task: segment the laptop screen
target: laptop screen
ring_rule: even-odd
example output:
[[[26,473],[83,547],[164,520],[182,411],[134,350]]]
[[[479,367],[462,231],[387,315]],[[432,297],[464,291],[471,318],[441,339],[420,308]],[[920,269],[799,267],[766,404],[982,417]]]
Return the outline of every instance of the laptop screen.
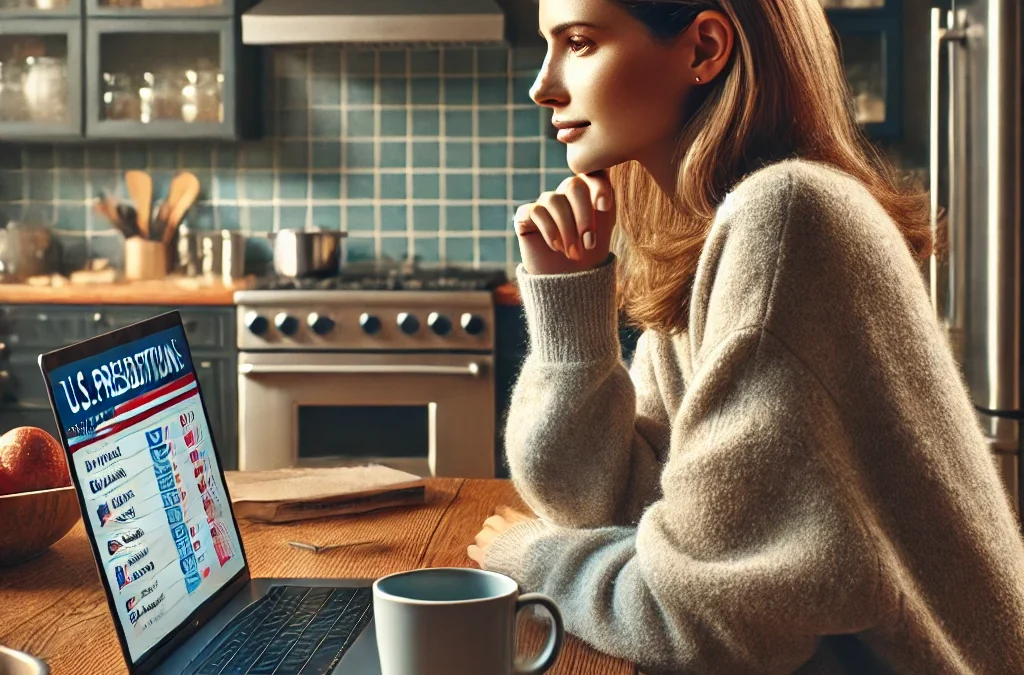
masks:
[[[83,498],[100,557],[100,566],[116,603],[116,619],[120,624],[133,663],[183,623],[243,568],[245,563],[199,394],[190,354],[181,323],[51,370],[49,374],[56,414],[67,441],[74,481]]]

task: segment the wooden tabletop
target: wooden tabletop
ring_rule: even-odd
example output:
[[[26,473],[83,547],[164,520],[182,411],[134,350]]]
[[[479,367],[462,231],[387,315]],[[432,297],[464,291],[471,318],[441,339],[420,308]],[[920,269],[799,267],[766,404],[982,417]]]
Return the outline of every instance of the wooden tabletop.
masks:
[[[232,285],[207,281],[200,278],[176,277],[172,276],[162,280],[132,281],[121,281],[110,283],[92,283],[88,284],[66,283],[59,285],[36,286],[28,284],[14,283],[0,284],[0,304],[56,304],[89,305],[105,304],[191,306],[230,306],[234,304],[233,297],[234,291],[251,287],[252,279],[243,279]]]
[[[253,577],[286,577],[371,578],[418,567],[475,566],[466,556],[466,548],[496,506],[504,504],[527,511],[508,480],[429,479],[427,503],[417,507],[398,508],[367,514],[277,526],[240,521],[241,534]],[[86,675],[126,673],[116,634],[81,520],[69,534],[40,557],[9,569],[0,569],[0,644],[32,654],[48,662],[54,675]],[[569,635],[551,675],[637,675],[635,666],[600,653]],[[544,637],[543,627],[523,613],[519,635],[520,653],[537,653]],[[288,539],[323,544],[373,540],[374,544],[316,554],[287,545]]]

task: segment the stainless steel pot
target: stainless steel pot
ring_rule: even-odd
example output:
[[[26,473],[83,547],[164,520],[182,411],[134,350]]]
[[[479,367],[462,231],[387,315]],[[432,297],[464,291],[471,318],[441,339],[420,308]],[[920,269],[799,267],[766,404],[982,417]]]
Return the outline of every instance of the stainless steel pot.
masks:
[[[347,236],[347,232],[314,229],[310,230],[284,229],[272,234],[273,240],[273,258],[275,273],[285,277],[324,277],[336,275],[340,272],[341,250],[341,240]]]
[[[244,267],[246,243],[247,237],[238,231],[226,230],[209,231],[205,230],[194,230],[182,224],[177,231],[177,262],[175,268],[181,274],[192,277],[201,276],[212,279],[217,277],[227,284],[244,276]]]

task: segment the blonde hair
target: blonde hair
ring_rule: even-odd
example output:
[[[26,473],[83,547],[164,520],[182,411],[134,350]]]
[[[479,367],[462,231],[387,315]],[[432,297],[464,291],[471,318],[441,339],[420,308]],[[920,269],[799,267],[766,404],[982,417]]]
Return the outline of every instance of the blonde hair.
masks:
[[[916,259],[924,260],[933,249],[927,194],[915,185],[902,185],[893,167],[870,145],[856,121],[854,107],[831,28],[819,0],[617,0],[648,26],[655,39],[665,39],[664,21],[658,27],[652,7],[693,15],[704,9],[717,9],[729,17],[736,33],[730,63],[715,80],[696,89],[677,146],[678,169],[675,200],[660,189],[646,170],[634,161],[614,167],[611,174],[619,206],[616,248],[620,259],[619,303],[631,324],[675,333],[684,330],[688,320],[690,292],[698,260],[717,208],[728,191],[750,173],[767,164],[794,157],[826,163],[860,180],[896,223]]]

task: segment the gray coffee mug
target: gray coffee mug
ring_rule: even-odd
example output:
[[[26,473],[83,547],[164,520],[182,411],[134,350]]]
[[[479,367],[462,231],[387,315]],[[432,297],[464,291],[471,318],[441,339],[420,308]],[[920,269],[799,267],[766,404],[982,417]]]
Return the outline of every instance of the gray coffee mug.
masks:
[[[494,572],[471,568],[427,568],[394,574],[379,579],[373,583],[374,612],[382,675],[541,675],[553,665],[561,649],[564,637],[562,617],[554,601],[541,593],[518,594],[518,584],[511,578]],[[552,617],[550,634],[540,654],[528,665],[515,662],[515,629],[519,611],[530,605],[541,605]]]

